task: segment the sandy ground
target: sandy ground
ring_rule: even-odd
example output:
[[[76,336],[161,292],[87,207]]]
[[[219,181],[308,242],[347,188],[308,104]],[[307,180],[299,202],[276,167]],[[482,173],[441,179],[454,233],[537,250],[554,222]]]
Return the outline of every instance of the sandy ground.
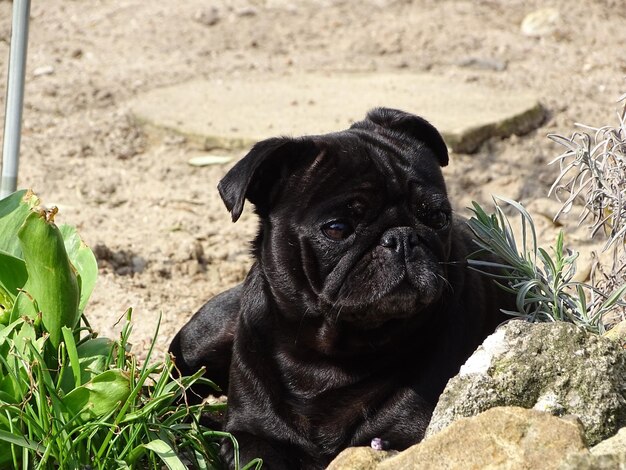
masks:
[[[145,132],[132,119],[126,103],[136,95],[154,88],[201,78],[254,78],[256,74],[326,71],[391,71],[424,72],[514,92],[521,90],[535,92],[550,114],[543,127],[528,135],[487,142],[476,155],[453,155],[446,173],[450,193],[461,213],[472,199],[489,204],[491,192],[520,200],[541,212],[554,208],[544,198],[557,170],[545,165],[562,150],[545,137],[549,133],[571,134],[575,121],[598,125],[616,123],[616,100],[626,89],[626,3],[621,0],[555,1],[549,2],[561,15],[551,30],[539,37],[524,36],[519,28],[526,15],[547,5],[544,1],[514,0],[441,1],[433,0],[298,1],[294,0],[187,0],[180,2],[161,0],[33,0],[19,187],[32,187],[46,203],[60,206],[59,222],[75,224],[99,258],[100,277],[87,313],[95,327],[106,335],[115,335],[121,325],[116,323],[128,307],[134,308],[135,352],[144,352],[159,315],[163,315],[158,347],[164,349],[177,330],[202,303],[216,293],[242,280],[250,263],[247,241],[254,235],[255,221],[249,210],[241,221],[233,225],[214,188],[229,165],[198,168],[188,165],[189,158],[207,153],[175,135],[155,135]],[[8,62],[11,2],[0,0],[0,69],[4,75]],[[564,220],[571,246],[588,251],[585,227],[576,229],[574,221]],[[542,239],[552,241],[556,228],[546,217],[537,216]],[[0,109],[4,109],[5,75],[0,76]],[[209,110],[214,120],[219,119],[219,110]]]

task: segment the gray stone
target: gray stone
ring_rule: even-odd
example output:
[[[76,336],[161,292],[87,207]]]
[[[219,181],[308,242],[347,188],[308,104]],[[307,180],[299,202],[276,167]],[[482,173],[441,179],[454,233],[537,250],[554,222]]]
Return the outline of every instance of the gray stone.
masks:
[[[494,136],[501,137],[528,132],[538,126],[544,118],[544,110],[535,97],[522,91],[496,90],[472,84],[456,82],[438,76],[394,73],[346,73],[327,75],[314,74],[277,77],[252,77],[224,80],[196,81],[150,91],[131,102],[130,107],[139,121],[153,128],[178,133],[204,148],[238,149],[247,147],[256,141],[276,135],[299,135],[324,133],[340,130],[363,118],[368,110],[377,106],[395,107],[423,116],[434,124],[442,133],[448,146],[456,152],[470,152],[476,150],[483,141]]]
[[[333,460],[327,468],[327,470],[375,470],[380,462],[396,453],[394,452],[375,450],[370,447],[352,447],[344,450]]]
[[[450,380],[435,409],[425,436],[432,436],[462,416],[472,416],[495,406],[520,406],[526,408],[534,408],[560,415],[570,414],[579,418],[583,424],[588,442],[593,445],[615,434],[619,428],[626,425],[626,353],[617,342],[584,331],[571,324],[562,322],[535,324],[518,321],[511,321],[500,328],[470,357],[457,376]]]
[[[459,419],[444,430],[399,454],[379,464],[376,470],[446,469],[451,470],[482,469],[520,469],[537,470],[558,469],[569,454],[588,454],[581,427],[577,422],[558,418],[546,413],[517,407],[501,407],[492,409],[473,417]]]

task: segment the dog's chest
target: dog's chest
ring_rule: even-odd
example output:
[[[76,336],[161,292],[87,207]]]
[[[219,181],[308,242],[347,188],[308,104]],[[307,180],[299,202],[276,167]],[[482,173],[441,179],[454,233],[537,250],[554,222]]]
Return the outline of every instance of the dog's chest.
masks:
[[[393,367],[382,368],[379,363],[367,367],[366,363],[355,367],[328,361],[299,361],[290,356],[289,360],[280,361],[279,369],[284,386],[281,407],[287,421],[291,422],[298,434],[305,436],[321,449],[332,451],[353,443],[355,435],[360,434],[359,430],[364,427],[375,427],[376,412],[401,386]]]

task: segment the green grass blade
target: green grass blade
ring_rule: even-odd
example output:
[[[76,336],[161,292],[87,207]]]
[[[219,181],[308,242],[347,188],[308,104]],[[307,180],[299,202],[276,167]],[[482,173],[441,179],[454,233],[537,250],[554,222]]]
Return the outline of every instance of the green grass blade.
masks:
[[[38,453],[45,453],[45,447],[38,443],[33,442],[26,438],[0,429],[0,440],[25,448],[32,450]]]
[[[187,467],[182,462],[171,447],[171,446],[161,439],[156,439],[142,446],[156,454],[170,470],[187,470]]]
[[[74,376],[74,381],[75,387],[79,387],[82,385],[81,380],[81,369],[77,349],[71,328],[65,327],[62,327],[62,332],[65,344],[70,361],[70,365]]]

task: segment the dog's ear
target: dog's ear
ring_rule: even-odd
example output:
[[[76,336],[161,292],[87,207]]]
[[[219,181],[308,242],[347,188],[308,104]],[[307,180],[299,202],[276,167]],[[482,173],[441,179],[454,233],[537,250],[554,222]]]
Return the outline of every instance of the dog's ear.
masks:
[[[258,142],[223,178],[218,185],[218,190],[225,205],[231,214],[234,223],[238,220],[243,210],[245,198],[254,204],[257,212],[262,216],[267,215],[272,200],[277,191],[277,182],[287,175],[302,161],[304,156],[311,155],[315,152],[315,146],[312,141],[304,138],[294,139],[283,137],[277,137]]]
[[[376,124],[386,128],[404,133],[411,137],[424,143],[434,152],[438,159],[440,166],[446,166],[448,163],[448,152],[447,147],[441,135],[434,126],[424,119],[418,116],[395,109],[385,108],[375,108],[368,113],[366,119]]]

